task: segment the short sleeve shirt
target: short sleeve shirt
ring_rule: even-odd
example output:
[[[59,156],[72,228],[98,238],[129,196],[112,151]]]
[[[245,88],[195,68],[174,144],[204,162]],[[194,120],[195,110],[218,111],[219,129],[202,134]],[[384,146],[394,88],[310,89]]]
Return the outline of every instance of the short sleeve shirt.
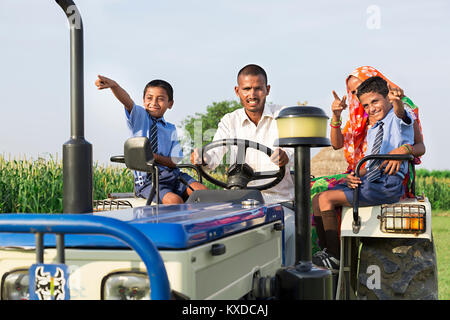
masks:
[[[156,123],[158,130],[158,154],[166,157],[170,157],[174,163],[178,163],[183,157],[182,149],[177,138],[177,133],[175,125],[166,121],[162,116]],[[142,106],[134,105],[130,114],[125,107],[125,113],[128,127],[130,130],[133,137],[140,136],[149,138],[151,128],[153,125],[153,121],[146,110]],[[142,183],[146,177],[146,173],[134,171],[135,180],[136,184]],[[166,170],[173,170],[161,165],[158,165],[160,172]]]
[[[414,144],[414,136],[413,121],[409,112],[404,111],[410,120],[409,125],[395,115],[392,107],[391,109],[385,117],[370,128],[368,129],[367,136],[367,155],[373,154],[372,153],[375,137],[378,131],[380,122],[383,122],[383,138],[379,154],[386,154],[404,144]],[[405,176],[407,172],[407,163],[403,160],[399,171]]]

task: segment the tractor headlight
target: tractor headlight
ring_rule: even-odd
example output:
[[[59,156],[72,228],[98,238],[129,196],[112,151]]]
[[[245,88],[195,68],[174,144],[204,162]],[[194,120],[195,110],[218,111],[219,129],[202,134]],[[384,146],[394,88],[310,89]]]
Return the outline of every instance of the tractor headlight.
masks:
[[[394,204],[390,205],[381,205],[381,214],[378,218],[381,220],[380,227],[381,231],[387,233],[405,233],[418,234],[426,232],[426,209],[424,205],[406,204]]]
[[[102,299],[109,300],[146,300],[150,299],[150,285],[148,277],[146,273],[126,272],[110,274],[102,280]]]
[[[29,277],[28,270],[18,270],[9,273],[4,276],[2,282],[2,300],[29,300]]]

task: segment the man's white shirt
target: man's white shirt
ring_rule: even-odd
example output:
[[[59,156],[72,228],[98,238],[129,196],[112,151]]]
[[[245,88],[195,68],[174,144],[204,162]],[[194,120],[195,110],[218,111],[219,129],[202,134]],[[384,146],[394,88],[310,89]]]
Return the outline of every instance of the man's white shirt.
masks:
[[[278,137],[278,132],[276,118],[280,111],[285,107],[271,104],[266,104],[261,118],[257,126],[252,122],[247,115],[243,107],[225,115],[219,123],[218,128],[214,136],[213,141],[224,139],[246,139],[252,141],[257,142],[274,150],[278,147],[274,144]],[[294,198],[294,187],[290,172],[290,167],[293,166],[294,152],[293,148],[281,148],[288,154],[289,162],[286,166],[286,172],[282,181],[277,185],[267,190],[262,191],[263,196],[266,203],[270,203],[286,201],[292,201]],[[254,149],[248,148],[245,161],[255,172],[274,171],[280,168],[271,162],[269,157],[261,152]],[[208,165],[209,168],[214,168],[220,163],[226,151],[226,148],[214,148],[206,153],[210,158]],[[235,163],[237,147],[232,147],[228,158],[225,163],[230,164]],[[274,179],[251,181],[248,186],[257,185],[268,182]]]

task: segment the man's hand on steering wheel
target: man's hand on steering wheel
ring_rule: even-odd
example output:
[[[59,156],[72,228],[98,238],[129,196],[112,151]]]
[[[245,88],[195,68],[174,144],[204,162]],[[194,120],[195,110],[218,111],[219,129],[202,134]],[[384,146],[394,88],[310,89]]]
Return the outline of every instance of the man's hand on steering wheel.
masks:
[[[197,148],[195,148],[191,154],[190,159],[190,160],[193,165],[202,165],[203,163],[203,162],[200,156],[199,149]]]
[[[270,159],[273,163],[279,167],[286,166],[284,165],[288,164],[289,160],[288,156],[286,152],[280,148],[276,148],[273,153]]]

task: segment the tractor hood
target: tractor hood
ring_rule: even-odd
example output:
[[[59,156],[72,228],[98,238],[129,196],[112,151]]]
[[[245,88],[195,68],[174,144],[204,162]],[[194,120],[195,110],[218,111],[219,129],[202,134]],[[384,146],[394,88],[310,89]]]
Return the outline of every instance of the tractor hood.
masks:
[[[278,220],[283,221],[283,207],[278,204],[253,206],[249,208],[239,204],[221,203],[196,203],[190,204],[150,206],[111,211],[105,211],[91,214],[117,219],[128,223],[140,231],[153,242],[158,249],[185,249],[209,242],[242,231]],[[119,240],[109,236],[93,235],[66,234],[65,239],[65,248],[127,248],[126,244]],[[35,234],[3,233],[0,238],[0,247],[35,249]],[[44,238],[44,246],[48,248],[55,247],[55,236],[47,233]]]

